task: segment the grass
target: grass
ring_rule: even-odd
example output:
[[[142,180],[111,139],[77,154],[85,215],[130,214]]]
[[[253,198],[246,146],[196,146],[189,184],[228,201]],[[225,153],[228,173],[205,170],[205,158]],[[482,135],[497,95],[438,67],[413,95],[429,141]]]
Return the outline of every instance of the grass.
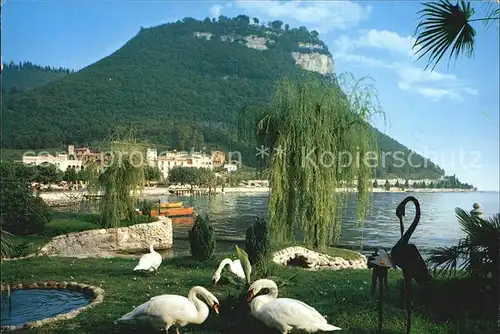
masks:
[[[92,333],[154,333],[153,329],[146,323],[134,322],[114,324],[115,320],[155,295],[170,293],[186,296],[191,286],[203,285],[217,296],[221,304],[220,316],[212,312],[203,325],[191,325],[181,329],[181,333],[277,333],[268,329],[250,315],[246,302],[240,300],[242,287],[221,283],[216,287],[211,287],[211,278],[218,262],[226,256],[235,257],[235,254],[218,254],[217,258],[200,264],[189,257],[165,259],[157,276],[137,274],[132,271],[137,260],[115,258],[107,259],[82,259],[41,257],[7,262],[2,265],[2,283],[31,283],[51,280],[60,281],[75,281],[102,287],[105,291],[104,302],[78,315],[75,319],[63,321],[24,331],[24,333],[71,333],[75,334]],[[296,298],[309,304],[326,316],[330,323],[342,328],[342,333],[371,333],[376,331],[378,318],[376,299],[369,297],[371,270],[307,271],[297,268],[284,268],[273,264],[272,275],[280,287],[279,292],[280,297]],[[412,333],[447,333],[451,332],[484,333],[495,333],[495,313],[491,303],[494,299],[491,293],[478,293],[472,282],[462,281],[438,281],[429,304],[436,306],[431,309],[422,307],[416,295]],[[399,294],[396,287],[401,275],[400,271],[389,270],[390,293],[384,307],[384,333],[404,333],[405,314],[400,304]],[[256,280],[255,273],[251,279]]]

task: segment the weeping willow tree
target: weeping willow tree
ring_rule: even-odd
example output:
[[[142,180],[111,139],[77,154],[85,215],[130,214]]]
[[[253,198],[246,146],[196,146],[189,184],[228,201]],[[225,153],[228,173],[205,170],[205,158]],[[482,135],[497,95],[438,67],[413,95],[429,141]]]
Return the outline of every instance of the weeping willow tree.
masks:
[[[376,148],[375,134],[368,122],[372,114],[380,113],[375,88],[361,80],[356,80],[350,75],[346,74],[330,80],[313,75],[308,75],[296,80],[282,80],[278,83],[275,95],[270,105],[258,108],[245,108],[240,114],[238,124],[239,134],[246,140],[253,138],[258,147],[265,146],[270,154],[268,169],[271,190],[269,201],[269,221],[271,236],[278,242],[293,240],[293,231],[298,227],[303,233],[305,242],[317,248],[323,248],[327,243],[338,242],[341,230],[343,204],[348,192],[339,191],[342,187],[356,184],[358,192],[357,218],[361,220],[365,217],[368,209],[372,169],[363,159],[368,152]]]
[[[92,192],[97,189],[101,190],[103,194],[103,198],[101,204],[101,222],[104,227],[119,227],[121,219],[133,219],[135,215],[135,206],[137,202],[137,198],[143,189],[145,182],[145,160],[147,143],[138,141],[132,130],[130,133],[122,137],[115,136],[108,140],[107,146],[109,150],[106,154],[104,166],[100,173],[96,173],[96,166],[92,164],[87,167],[88,174],[90,175],[89,186]],[[95,181],[98,174],[97,183]]]

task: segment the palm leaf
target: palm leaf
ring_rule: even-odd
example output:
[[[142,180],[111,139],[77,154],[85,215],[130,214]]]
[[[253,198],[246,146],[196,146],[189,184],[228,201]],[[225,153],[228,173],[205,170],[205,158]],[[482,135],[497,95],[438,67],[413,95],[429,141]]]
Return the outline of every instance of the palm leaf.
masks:
[[[455,210],[457,218],[462,229],[467,235],[470,240],[471,246],[485,247],[489,248],[490,247],[495,248],[497,243],[497,239],[500,234],[500,215],[496,214],[493,218],[487,219],[483,219],[478,217],[474,217],[464,210],[460,208],[456,208]]]
[[[427,260],[429,266],[436,274],[435,276],[437,277],[444,273],[448,277],[456,275],[458,260],[465,255],[466,251],[462,247],[458,246],[453,246],[451,247],[439,247],[430,251],[430,254]]]
[[[485,18],[481,20],[483,20],[487,29],[489,29],[493,23],[494,21],[498,21],[500,18],[500,6],[498,1],[486,1],[482,3],[485,10],[487,14]]]
[[[449,0],[443,0],[436,2],[428,2],[423,4],[424,8],[419,11],[419,23],[416,29],[415,34],[419,33],[413,46],[416,50],[415,55],[419,55],[417,61],[428,54],[429,60],[426,69],[433,63],[432,71],[440,61],[446,52],[451,47],[449,59],[453,56],[457,57],[463,54],[469,57],[473,55],[474,51],[474,43],[475,31],[469,23],[469,21],[474,12],[469,3],[463,0],[453,6]]]
[[[10,233],[2,229],[0,229],[0,243],[1,247],[0,251],[2,257],[11,257],[16,254],[15,253],[16,249],[13,239],[13,235]]]
[[[238,257],[239,258],[243,268],[243,270],[245,273],[247,283],[250,284],[251,282],[251,276],[250,278],[251,270],[251,265],[249,261],[248,255],[244,250],[235,245]]]

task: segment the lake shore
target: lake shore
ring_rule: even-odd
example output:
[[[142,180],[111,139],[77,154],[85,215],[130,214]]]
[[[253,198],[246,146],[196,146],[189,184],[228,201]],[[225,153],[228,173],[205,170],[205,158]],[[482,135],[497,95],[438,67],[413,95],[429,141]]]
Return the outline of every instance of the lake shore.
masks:
[[[72,191],[59,191],[45,192],[40,192],[40,197],[49,204],[52,205],[76,202],[82,200],[83,196],[86,192]],[[216,188],[216,192],[218,195],[231,194],[243,194],[250,195],[265,194],[269,193],[270,189],[269,187],[225,187],[223,192],[221,188]],[[410,192],[419,193],[435,193],[458,192],[470,192],[473,190],[451,189],[417,189],[403,190],[396,188],[392,188],[388,190],[380,188],[373,188],[371,192],[394,193],[406,193]],[[159,196],[175,196],[169,193],[170,188],[166,187],[145,187],[140,196],[145,198]],[[356,192],[356,188],[339,188],[339,191],[352,192]]]

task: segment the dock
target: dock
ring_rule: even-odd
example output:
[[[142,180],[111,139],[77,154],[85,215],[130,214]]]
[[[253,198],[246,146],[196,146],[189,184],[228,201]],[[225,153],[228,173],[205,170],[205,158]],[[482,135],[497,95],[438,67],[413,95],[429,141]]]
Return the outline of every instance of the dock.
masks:
[[[191,195],[196,196],[200,196],[205,195],[209,192],[205,189],[168,189],[169,193],[178,196]]]

